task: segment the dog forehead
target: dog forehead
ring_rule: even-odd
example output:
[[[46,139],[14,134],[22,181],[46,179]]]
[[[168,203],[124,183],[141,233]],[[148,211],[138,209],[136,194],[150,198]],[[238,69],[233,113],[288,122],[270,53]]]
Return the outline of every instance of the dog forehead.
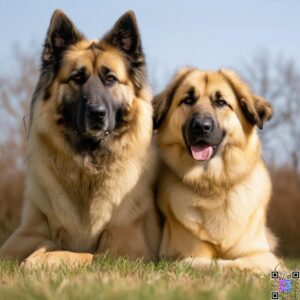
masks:
[[[228,90],[229,86],[222,75],[218,72],[210,71],[204,71],[197,69],[192,72],[185,77],[178,88],[178,92],[180,93],[184,93],[188,91],[192,88],[194,88],[197,93],[202,95],[211,92],[216,88]]]
[[[223,96],[226,98],[231,98],[235,99],[235,95],[234,92],[231,87],[227,81],[221,73],[217,71],[207,71],[199,73],[199,81],[202,83],[198,86],[205,95],[209,96],[213,95],[217,92],[218,92]]]
[[[202,78],[202,72],[199,70],[194,70],[185,76],[180,84],[177,88],[177,93],[181,95],[182,94],[186,93],[192,88],[199,90],[204,89],[205,85],[205,83]]]
[[[234,95],[233,91],[232,89],[223,75],[218,72],[209,72],[211,73],[207,74],[208,78],[206,88],[208,95],[217,91],[221,93],[221,94]]]
[[[90,73],[97,71],[102,65],[110,69],[120,77],[120,79],[124,79],[127,74],[127,68],[123,57],[118,50],[113,47],[107,47],[101,48],[98,40],[84,41],[79,42],[73,46],[65,53],[64,58],[64,73],[68,73],[75,69],[80,69],[84,66]]]
[[[230,86],[227,81],[221,73],[217,71],[204,71],[197,69],[187,75],[181,83],[177,88],[175,98],[178,98],[174,101],[175,107],[183,96],[187,94],[192,90],[194,91],[199,100],[207,99],[208,100],[215,95],[218,91],[222,96],[234,109],[237,105],[237,100],[234,92]]]
[[[120,54],[118,50],[113,48],[109,48],[111,49],[104,50],[97,58],[97,62],[98,66],[100,65],[104,65],[119,75],[119,76],[124,77],[127,75],[127,65],[125,64],[123,56],[121,55]]]

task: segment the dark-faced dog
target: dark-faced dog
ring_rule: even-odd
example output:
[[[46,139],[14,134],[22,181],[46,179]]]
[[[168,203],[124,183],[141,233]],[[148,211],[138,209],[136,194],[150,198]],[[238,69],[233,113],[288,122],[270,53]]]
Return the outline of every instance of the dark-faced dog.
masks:
[[[32,99],[29,141],[26,193],[21,225],[0,250],[0,258],[19,259],[25,267],[65,263],[71,266],[92,262],[95,254],[107,252],[114,255],[122,255],[133,259],[138,258],[151,259],[157,256],[160,237],[160,229],[154,201],[152,185],[155,179],[155,156],[151,145],[152,133],[152,115],[151,94],[146,80],[145,61],[140,35],[134,13],[129,11],[121,17],[107,34],[101,40],[87,40],[76,28],[69,18],[60,11],[56,11],[52,17],[43,49],[40,77]]]

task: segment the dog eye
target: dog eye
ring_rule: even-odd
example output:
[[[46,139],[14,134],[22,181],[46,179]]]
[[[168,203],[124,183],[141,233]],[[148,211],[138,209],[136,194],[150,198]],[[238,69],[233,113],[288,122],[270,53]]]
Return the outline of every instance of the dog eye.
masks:
[[[186,97],[180,102],[185,104],[188,105],[193,105],[195,103],[195,99],[191,96],[190,95]]]
[[[87,78],[86,74],[82,73],[78,73],[74,75],[72,75],[70,79],[78,85],[82,85],[86,82]]]
[[[106,85],[113,85],[117,80],[117,78],[113,75],[109,73],[107,74],[105,74],[104,77],[104,81]]]
[[[216,102],[215,103],[216,107],[221,107],[219,108],[226,106],[227,104],[228,103],[224,100],[222,99],[218,99],[214,101]]]

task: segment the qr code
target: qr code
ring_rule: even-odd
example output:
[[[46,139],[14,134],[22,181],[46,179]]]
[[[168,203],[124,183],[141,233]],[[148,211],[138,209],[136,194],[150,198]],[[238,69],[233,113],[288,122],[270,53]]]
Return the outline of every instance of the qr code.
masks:
[[[271,274],[271,278],[274,279],[278,279],[279,277],[279,272],[277,271],[272,271]]]
[[[271,300],[275,299],[279,299],[279,293],[275,291],[272,291],[271,294]]]
[[[270,298],[271,300],[275,299],[286,300],[300,300],[300,281],[299,276],[300,278],[300,272],[298,271],[294,271],[287,273],[283,274],[276,271],[272,271],[270,275],[272,281],[272,285],[270,293]]]
[[[293,271],[292,274],[292,278],[295,279],[299,279],[300,275],[300,272],[298,271]]]

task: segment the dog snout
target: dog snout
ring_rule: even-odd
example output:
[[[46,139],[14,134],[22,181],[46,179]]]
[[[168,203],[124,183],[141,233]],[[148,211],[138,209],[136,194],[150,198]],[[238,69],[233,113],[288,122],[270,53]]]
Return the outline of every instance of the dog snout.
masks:
[[[88,109],[88,116],[97,120],[101,120],[105,118],[107,114],[107,110],[105,106],[104,105],[100,105],[98,106],[89,106]]]
[[[196,117],[198,118],[193,118],[191,121],[191,129],[192,133],[197,134],[201,134],[208,135],[212,133],[214,128],[214,122],[212,118],[206,117]]]
[[[108,111],[105,105],[104,104],[101,104],[97,105],[89,105],[87,108],[87,115],[91,129],[100,130],[104,130],[107,124],[107,119]]]
[[[190,118],[184,131],[185,139],[188,145],[199,145],[205,143],[212,145],[217,145],[221,139],[223,134],[216,119],[212,116],[208,114],[198,114],[194,115]]]

